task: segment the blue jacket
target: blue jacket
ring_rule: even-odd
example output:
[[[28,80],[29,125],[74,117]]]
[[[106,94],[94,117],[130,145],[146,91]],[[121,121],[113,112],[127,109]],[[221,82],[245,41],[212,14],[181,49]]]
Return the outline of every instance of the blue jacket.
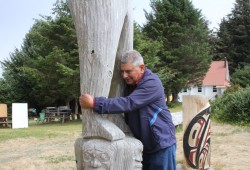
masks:
[[[129,86],[126,87],[125,92],[127,96],[125,97],[110,98],[100,97],[95,97],[95,103],[94,110],[100,114],[106,114],[121,113],[125,112],[126,121],[135,137],[140,140],[143,144],[145,153],[151,153],[171,146],[176,143],[175,133],[175,129],[170,112],[167,107],[164,95],[164,89],[161,81],[156,74],[152,73],[149,69],[146,69],[144,74],[140,81],[132,92],[133,93],[128,94]]]

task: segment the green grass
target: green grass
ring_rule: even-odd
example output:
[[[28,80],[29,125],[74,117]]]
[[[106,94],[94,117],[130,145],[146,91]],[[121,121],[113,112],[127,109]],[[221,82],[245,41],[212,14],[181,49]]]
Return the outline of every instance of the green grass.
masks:
[[[183,132],[183,125],[181,124],[177,126],[176,129],[176,133],[180,133]]]
[[[56,122],[42,123],[38,124],[33,120],[29,120],[29,124],[28,128],[13,129],[9,128],[0,128],[0,142],[2,142],[10,139],[23,138],[47,138],[64,137],[68,135],[72,135],[72,132],[76,132],[76,131],[80,133],[82,132],[82,124],[81,120],[78,120],[66,122],[62,124],[60,122]]]
[[[181,112],[182,110],[182,103],[178,102],[174,102],[176,103],[171,103],[167,104],[171,113],[177,112]]]
[[[81,120],[77,120],[68,122],[66,122],[62,124],[59,122],[39,123],[39,124],[34,120],[29,120],[29,124],[28,128],[15,129],[7,128],[1,128],[0,126],[0,142],[5,141],[10,139],[23,138],[49,138],[64,137],[68,135],[72,135],[72,132],[76,132],[76,131],[80,133],[82,132],[82,122]],[[180,103],[171,103],[170,105],[170,109],[171,113],[178,112],[182,111],[182,104]]]

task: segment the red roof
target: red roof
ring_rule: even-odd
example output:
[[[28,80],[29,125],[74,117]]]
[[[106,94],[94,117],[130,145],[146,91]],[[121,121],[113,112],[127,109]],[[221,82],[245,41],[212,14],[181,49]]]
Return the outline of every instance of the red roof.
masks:
[[[213,61],[210,66],[210,68],[206,74],[206,75],[203,81],[203,85],[208,86],[228,86],[229,84],[229,75],[227,61]]]

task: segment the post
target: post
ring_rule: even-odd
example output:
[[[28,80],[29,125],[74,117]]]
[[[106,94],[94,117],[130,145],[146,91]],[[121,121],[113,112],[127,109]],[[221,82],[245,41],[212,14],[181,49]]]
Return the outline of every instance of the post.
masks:
[[[81,1],[75,0],[68,0],[69,7],[73,18],[78,40],[80,68],[80,85],[81,93],[88,93],[94,96],[101,96],[108,97],[110,93],[117,95],[121,90],[117,73],[119,73],[119,59],[122,53],[133,49],[133,29],[132,6],[132,0],[85,0]],[[83,137],[101,137],[105,139],[112,140],[122,139],[126,136],[121,130],[105,119],[95,114],[90,110],[85,109],[81,111],[84,116],[83,120]],[[111,93],[113,89],[115,92]],[[113,86],[111,89],[111,83]]]
[[[119,70],[120,66],[119,59],[122,53],[133,49],[133,29],[132,6],[132,0],[68,0],[68,4],[74,21],[78,41],[80,64],[80,85],[81,93],[88,93],[94,96],[114,97],[119,96],[123,91],[121,81],[119,79]],[[113,116],[109,119],[95,113],[90,109],[82,109],[83,138],[78,139],[75,143],[75,152],[78,170],[88,169],[121,170],[131,170],[141,168],[142,143],[136,139],[126,136],[126,124],[121,115]]]
[[[210,107],[209,100],[208,96],[196,95],[187,95],[183,97],[183,128],[184,132],[183,141],[183,146],[184,158],[183,167],[187,168],[190,167],[196,169],[208,169],[210,166],[211,152],[211,148],[210,144],[211,140],[210,115]]]

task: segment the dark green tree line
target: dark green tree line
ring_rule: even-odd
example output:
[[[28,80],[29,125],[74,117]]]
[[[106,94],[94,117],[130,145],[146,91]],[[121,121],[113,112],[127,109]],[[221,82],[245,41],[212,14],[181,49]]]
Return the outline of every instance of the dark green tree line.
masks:
[[[231,78],[231,82],[236,85],[240,85],[241,87],[245,88],[249,86],[250,86],[250,65],[246,65],[245,67],[241,69],[237,69],[232,75]]]
[[[226,90],[224,95],[218,98],[211,103],[213,115],[213,117],[219,121],[232,123],[239,125],[249,125],[250,119],[249,109],[250,105],[249,90],[250,80],[249,82],[250,68],[250,5],[250,0],[236,0],[234,7],[231,12],[223,19],[217,32],[217,36],[214,36],[214,42],[213,59],[222,59],[226,57],[228,59],[231,78],[231,87]]]
[[[46,106],[63,105],[67,103],[80,95],[79,84],[79,63],[77,47],[77,41],[73,22],[66,3],[62,1],[58,1],[53,10],[55,17],[47,16],[42,16],[42,19],[37,20],[25,37],[23,44],[20,50],[16,50],[11,54],[10,59],[3,62],[4,70],[4,78],[0,80],[0,91],[9,93],[5,98],[1,99],[5,104],[4,100],[23,102],[28,102],[31,106],[42,108]],[[146,25],[140,26],[135,23],[134,32],[134,48],[141,52],[144,57],[146,65],[151,69],[158,74],[162,81],[165,89],[166,95],[174,94],[174,97],[183,88],[193,84],[199,84],[211,63],[209,39],[209,32],[206,21],[199,10],[194,8],[192,4],[189,0],[151,0],[152,13],[146,13]]]
[[[207,25],[207,21],[203,18],[199,10],[194,8],[192,4],[189,0],[151,0],[151,4],[152,12],[148,13],[146,11],[146,24],[141,29],[141,33],[145,40],[158,45],[153,45],[145,51],[142,50],[142,54],[146,57],[156,61],[153,67],[163,82],[167,95],[173,94],[176,100],[177,95],[181,90],[181,89],[190,85],[191,84],[199,84],[210,65],[211,60],[210,53],[209,37],[208,39],[209,31]],[[150,48],[155,53],[148,53]]]
[[[217,39],[215,44],[214,53],[214,59],[223,59],[225,56],[229,62],[230,73],[234,73],[237,69],[241,69],[245,66],[250,64],[250,8],[250,0],[237,0],[230,14],[225,17],[220,24],[220,27],[217,33]]]
[[[14,90],[14,95],[10,97],[12,101],[24,102],[28,102],[30,107],[42,108],[48,106],[69,105],[69,102],[80,96],[79,79],[79,61],[76,36],[73,21],[66,3],[62,1],[57,1],[54,6],[53,12],[55,15],[54,17],[48,16],[42,16],[42,19],[37,20],[25,37],[21,50],[17,50],[11,54],[10,59],[3,62],[4,70],[5,70],[4,75],[5,81],[11,82],[10,85],[12,90]]]

